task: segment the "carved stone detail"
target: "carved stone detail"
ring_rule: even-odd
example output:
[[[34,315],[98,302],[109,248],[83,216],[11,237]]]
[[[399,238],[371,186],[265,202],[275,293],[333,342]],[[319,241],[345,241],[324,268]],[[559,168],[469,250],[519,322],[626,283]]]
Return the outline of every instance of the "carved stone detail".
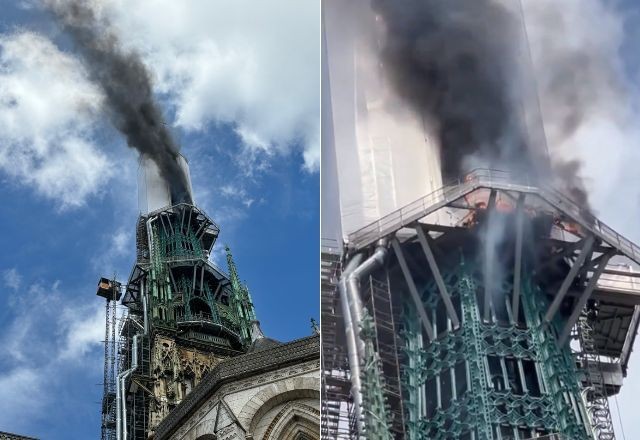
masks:
[[[222,360],[220,356],[209,353],[202,352],[193,348],[179,346],[172,338],[161,335],[156,335],[153,344],[151,363],[151,372],[153,380],[153,391],[155,399],[150,405],[150,429],[154,430],[161,422],[202,380],[210,370]]]
[[[203,378],[201,383],[158,425],[155,435],[155,440],[164,440],[170,438],[182,438],[188,430],[184,430],[185,426],[206,418],[208,413],[205,409],[218,396],[236,393],[240,391],[265,385],[272,382],[285,380],[289,377],[296,376],[315,370],[319,371],[320,365],[319,337],[315,335],[262,351],[249,353],[226,360],[211,363],[211,372]],[[243,432],[239,438],[245,438]],[[319,383],[316,387],[319,393]]]

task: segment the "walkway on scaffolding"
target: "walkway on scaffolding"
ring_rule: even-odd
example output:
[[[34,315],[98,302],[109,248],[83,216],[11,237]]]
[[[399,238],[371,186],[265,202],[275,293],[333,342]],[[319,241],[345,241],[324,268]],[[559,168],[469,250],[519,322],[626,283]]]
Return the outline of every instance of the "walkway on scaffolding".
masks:
[[[514,178],[511,174],[503,171],[484,169],[476,169],[466,176],[464,181],[458,181],[433,192],[397,210],[358,230],[349,235],[349,246],[357,250],[365,248],[383,238],[387,237],[403,228],[407,227],[469,194],[479,189],[502,190],[535,195],[576,222],[595,236],[638,264],[640,264],[640,248],[589,213],[585,208],[580,206],[551,186],[538,182],[534,185],[525,177]]]

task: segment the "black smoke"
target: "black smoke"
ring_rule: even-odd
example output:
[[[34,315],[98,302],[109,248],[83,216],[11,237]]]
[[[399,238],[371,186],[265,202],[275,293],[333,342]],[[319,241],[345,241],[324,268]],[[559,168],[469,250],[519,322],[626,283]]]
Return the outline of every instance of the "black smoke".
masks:
[[[468,158],[475,159],[479,165],[512,171],[533,173],[536,165],[528,143],[522,115],[522,108],[512,94],[513,66],[520,29],[519,22],[509,10],[493,0],[372,0],[373,8],[384,20],[387,30],[382,49],[382,62],[398,94],[435,127],[439,139],[444,178],[457,178],[469,171]]]
[[[178,162],[179,148],[168,129],[158,105],[154,99],[150,74],[137,53],[124,50],[119,39],[105,18],[99,17],[91,1],[85,0],[45,0],[45,4],[67,34],[71,36],[83,57],[87,69],[93,81],[99,85],[104,93],[111,122],[126,138],[128,146],[136,149],[139,153],[152,159],[157,165],[163,178],[169,186],[173,203],[192,202],[187,177]]]

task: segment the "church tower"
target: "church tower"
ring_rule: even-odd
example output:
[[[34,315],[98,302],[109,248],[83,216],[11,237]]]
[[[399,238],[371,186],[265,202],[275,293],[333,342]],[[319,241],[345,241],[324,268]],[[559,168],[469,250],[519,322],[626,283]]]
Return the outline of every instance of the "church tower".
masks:
[[[158,425],[201,381],[208,372],[224,359],[245,353],[251,345],[252,326],[259,329],[248,288],[241,282],[230,249],[226,247],[229,275],[208,260],[219,234],[219,227],[195,204],[187,202],[173,203],[169,189],[152,161],[142,157],[138,177],[140,214],[136,231],[136,260],[127,283],[121,292],[118,282],[102,279],[97,295],[107,299],[107,310],[114,309],[122,292],[121,304],[126,307],[126,314],[117,321],[115,313],[108,313],[105,364],[105,396],[103,400],[102,439],[147,439]],[[178,161],[188,179],[189,174],[186,160],[180,155]]]

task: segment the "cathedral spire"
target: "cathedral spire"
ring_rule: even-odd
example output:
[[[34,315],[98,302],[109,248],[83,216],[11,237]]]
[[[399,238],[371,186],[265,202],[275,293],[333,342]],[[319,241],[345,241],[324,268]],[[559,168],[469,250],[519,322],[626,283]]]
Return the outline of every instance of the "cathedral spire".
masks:
[[[257,320],[251,297],[247,286],[241,282],[238,273],[237,267],[235,263],[229,246],[225,245],[226,254],[230,280],[233,293],[232,303],[236,313],[243,327],[243,337],[247,340],[252,340],[252,330],[253,322]]]
[[[240,290],[241,286],[240,280],[237,272],[237,268],[233,259],[233,257],[229,246],[225,244],[225,248],[228,268],[231,284],[234,291]]]

